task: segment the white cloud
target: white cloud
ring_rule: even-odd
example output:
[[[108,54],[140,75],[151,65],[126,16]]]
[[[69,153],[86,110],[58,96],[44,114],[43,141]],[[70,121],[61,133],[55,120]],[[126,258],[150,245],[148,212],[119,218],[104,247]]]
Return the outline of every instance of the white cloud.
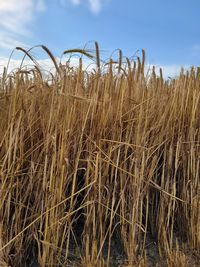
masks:
[[[43,73],[48,74],[48,73],[50,70],[53,74],[55,71],[55,66],[51,59],[49,58],[41,59],[35,58],[37,65]],[[11,58],[9,64],[7,72],[9,73],[16,70],[21,67],[22,59],[24,57],[21,57],[21,59]],[[8,61],[9,59],[6,57],[0,57],[0,77],[1,77],[5,66],[6,67],[7,67]],[[35,64],[28,58],[26,58],[23,62],[23,69],[29,70],[32,69]],[[88,70],[92,70],[93,66],[94,67],[89,59],[85,58],[83,61],[83,68]],[[77,57],[72,57],[70,60],[70,66],[75,68],[79,66],[79,58]],[[54,57],[58,64],[60,61],[60,59],[58,57]],[[66,60],[63,60],[62,64],[66,64]]]
[[[99,13],[101,11],[102,5],[102,0],[88,0],[90,5],[90,8],[93,13]]]
[[[92,13],[97,14],[102,10],[103,4],[103,2],[106,0],[59,0],[60,4],[63,6],[65,6],[67,1],[72,3],[73,5],[78,6],[85,3],[87,4]]]
[[[81,2],[81,0],[71,0],[72,4],[77,5],[79,5]]]
[[[46,10],[46,7],[45,0],[37,0],[36,10],[41,12]]]
[[[37,60],[38,66],[40,67],[41,71],[49,73],[48,72],[55,69],[54,65],[51,59],[47,58],[45,59],[43,59]],[[9,66],[7,72],[9,73],[18,69],[19,68],[20,68],[22,60],[20,59],[11,59],[9,63]],[[8,62],[8,58],[4,57],[0,57],[0,76],[2,75],[4,67],[7,67]],[[32,69],[34,65],[34,63],[29,59],[25,59],[23,62],[23,69]]]
[[[25,45],[22,41],[23,37],[27,37],[31,36],[31,32],[30,27],[31,23],[36,16],[37,12],[41,12],[45,10],[48,2],[47,0],[0,0],[0,33],[1,37],[0,48],[5,48],[9,49],[13,48],[18,44],[25,46]],[[72,3],[74,5],[78,6],[85,3],[89,6],[90,10],[95,14],[99,13],[101,11],[103,2],[106,0],[55,0],[60,2],[63,5],[65,5],[67,1]]]
[[[7,49],[14,48],[15,44],[18,43],[23,45],[23,42],[21,41],[22,37],[26,37],[31,35],[31,31],[29,29],[30,24],[33,20],[35,16],[36,12],[40,12],[45,10],[45,4],[44,0],[17,0],[19,1],[13,0],[0,0],[0,25],[1,29],[0,33],[1,37],[0,47],[7,48]]]
[[[156,68],[157,72],[159,72],[159,68],[162,68],[163,75],[165,78],[169,77],[173,77],[172,78],[180,74],[181,66],[179,65],[173,64],[171,65],[162,65]]]
[[[23,34],[23,35],[27,34],[26,23],[30,21],[32,17],[32,1],[21,0],[17,3],[13,0],[1,0],[0,7],[0,15],[1,19],[0,22],[0,26],[6,31],[8,31],[14,33]]]
[[[36,16],[37,13],[45,10],[48,2],[47,0],[0,0],[0,37],[1,35],[0,42],[0,48],[13,49],[17,44],[25,46],[24,42],[21,41],[26,37],[30,37],[31,35],[30,25]],[[59,4],[65,5],[67,1],[72,3],[74,5],[78,6],[85,3],[89,6],[90,10],[95,14],[99,13],[105,0],[55,0],[61,3]]]
[[[13,50],[14,48],[18,46],[23,47],[27,47],[28,45],[23,42],[17,40],[15,35],[12,34],[7,32],[2,31],[2,33],[0,30],[0,46],[1,48]]]
[[[159,69],[162,68],[163,76],[166,79],[170,78],[174,78],[180,74],[181,66],[182,65],[178,65],[174,64],[175,65],[157,65],[155,66],[156,74],[159,75]],[[48,72],[49,70],[54,71],[55,67],[51,59],[47,58],[45,59],[38,59],[36,60],[40,67],[42,69]],[[11,59],[9,67],[8,72],[12,71],[20,67],[21,61],[20,59]],[[3,71],[3,67],[7,66],[8,60],[9,59],[4,57],[0,57],[0,75],[1,75]],[[83,63],[84,68],[88,70],[92,70],[96,66],[94,65],[90,65],[91,61],[87,59],[85,59]],[[70,59],[70,65],[76,68],[79,64],[79,59],[75,57]],[[34,64],[30,59],[26,59],[23,64],[23,66],[29,65],[28,66],[30,67],[34,65]],[[146,65],[145,70],[146,68],[146,74],[147,72],[150,74],[152,70],[153,66],[154,65]],[[183,66],[183,67],[185,71],[190,69],[191,68],[187,65]],[[59,58],[56,58],[57,62],[59,62]],[[63,63],[65,62],[64,60]]]
[[[163,77],[166,79],[170,77],[171,78],[176,78],[174,77],[179,76],[182,66],[184,70],[189,70],[190,68],[190,66],[188,65],[180,66],[182,65],[175,64],[171,64],[169,65],[155,65],[155,70],[157,75],[159,75],[159,72],[160,68],[162,69]],[[150,72],[152,70],[153,66],[154,65],[147,65],[147,70],[150,69]]]

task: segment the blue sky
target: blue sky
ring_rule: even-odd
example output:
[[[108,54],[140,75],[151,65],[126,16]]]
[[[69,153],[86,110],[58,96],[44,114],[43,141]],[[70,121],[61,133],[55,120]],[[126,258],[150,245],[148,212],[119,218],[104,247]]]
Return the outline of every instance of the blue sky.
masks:
[[[121,48],[126,56],[131,56],[135,54],[137,50],[145,49],[147,58],[147,63],[163,67],[167,74],[171,75],[176,74],[181,65],[187,68],[192,65],[196,66],[200,65],[200,15],[199,17],[200,4],[200,0],[169,0],[167,1],[161,0],[59,0],[0,0],[0,65],[3,65],[13,48],[16,46],[30,47],[39,44],[45,44],[58,58],[63,50],[73,48],[81,48],[89,41],[94,40],[98,41],[104,58],[109,57],[113,50]],[[44,58],[37,49],[33,53],[40,59]],[[90,42],[89,48],[93,47]]]

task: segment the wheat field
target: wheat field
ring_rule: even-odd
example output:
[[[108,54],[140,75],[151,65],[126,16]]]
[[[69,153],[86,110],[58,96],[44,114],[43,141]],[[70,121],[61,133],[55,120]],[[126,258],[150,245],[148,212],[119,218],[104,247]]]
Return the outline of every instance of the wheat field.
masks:
[[[93,267],[115,266],[132,267],[162,266],[173,267],[200,266],[200,76],[200,68],[191,67],[189,71],[181,70],[178,77],[164,80],[162,70],[157,75],[154,67],[148,75],[145,70],[145,54],[143,50],[141,57],[131,60],[123,56],[122,51],[118,50],[118,59],[112,59],[102,62],[98,44],[95,42],[95,51],[77,49],[67,50],[63,54],[76,53],[80,55],[78,67],[73,67],[68,63],[59,65],[47,47],[41,46],[51,59],[55,67],[55,72],[51,73],[49,82],[37,65],[28,70],[21,68],[9,74],[5,68],[0,83],[0,266],[22,267],[27,266],[70,266]],[[95,62],[94,68],[89,70],[83,68],[82,55]],[[36,63],[30,51],[17,47],[28,58]]]

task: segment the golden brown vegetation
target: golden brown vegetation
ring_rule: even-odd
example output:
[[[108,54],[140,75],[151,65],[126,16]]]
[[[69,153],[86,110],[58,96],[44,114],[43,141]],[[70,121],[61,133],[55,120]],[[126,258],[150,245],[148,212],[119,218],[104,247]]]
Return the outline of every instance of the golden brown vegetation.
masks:
[[[59,67],[48,48],[42,47],[54,61],[56,71],[50,84],[46,83],[38,67],[28,71],[20,70],[11,75],[4,74],[1,80],[0,109],[0,266],[30,266],[32,259],[36,260],[39,266],[114,266],[115,249],[119,249],[125,260],[122,266],[159,266],[159,261],[164,266],[172,267],[187,266],[191,259],[190,266],[198,266],[200,249],[200,71],[193,68],[188,72],[181,72],[178,78],[165,81],[162,76],[162,70],[157,77],[154,68],[150,77],[145,77],[145,55],[135,62],[124,60],[120,50],[118,61],[111,60],[102,66],[99,56],[99,49],[96,43],[97,68],[89,72],[83,70],[81,58],[79,67],[73,69],[67,64]],[[152,262],[147,252],[151,249],[151,241],[155,244],[161,258]],[[65,54],[73,52],[94,58],[89,52],[77,49],[64,51]],[[30,57],[29,51],[17,48]],[[184,250],[185,245],[189,251],[189,256]]]

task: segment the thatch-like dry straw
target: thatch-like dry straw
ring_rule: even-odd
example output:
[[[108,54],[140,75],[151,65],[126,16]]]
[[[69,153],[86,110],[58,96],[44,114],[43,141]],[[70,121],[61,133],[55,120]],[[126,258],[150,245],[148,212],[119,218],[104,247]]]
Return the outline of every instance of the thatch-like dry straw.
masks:
[[[170,267],[181,266],[199,266],[200,240],[200,155],[200,71],[193,68],[186,73],[182,70],[179,77],[166,81],[162,72],[158,76],[154,68],[150,77],[145,76],[145,54],[142,50],[142,59],[135,62],[127,58],[125,63],[120,49],[117,60],[111,59],[102,66],[98,44],[95,43],[96,55],[94,56],[86,50],[76,49],[66,50],[63,54],[78,53],[96,60],[97,65],[95,70],[88,72],[82,68],[83,63],[81,58],[79,67],[73,68],[67,64],[59,65],[47,47],[41,46],[53,61],[57,71],[51,83],[46,82],[40,69],[27,70],[21,69],[1,80],[0,103],[0,223],[0,261],[11,266],[72,266],[120,266],[140,267],[161,265]],[[18,48],[33,60],[31,54],[22,48]]]

